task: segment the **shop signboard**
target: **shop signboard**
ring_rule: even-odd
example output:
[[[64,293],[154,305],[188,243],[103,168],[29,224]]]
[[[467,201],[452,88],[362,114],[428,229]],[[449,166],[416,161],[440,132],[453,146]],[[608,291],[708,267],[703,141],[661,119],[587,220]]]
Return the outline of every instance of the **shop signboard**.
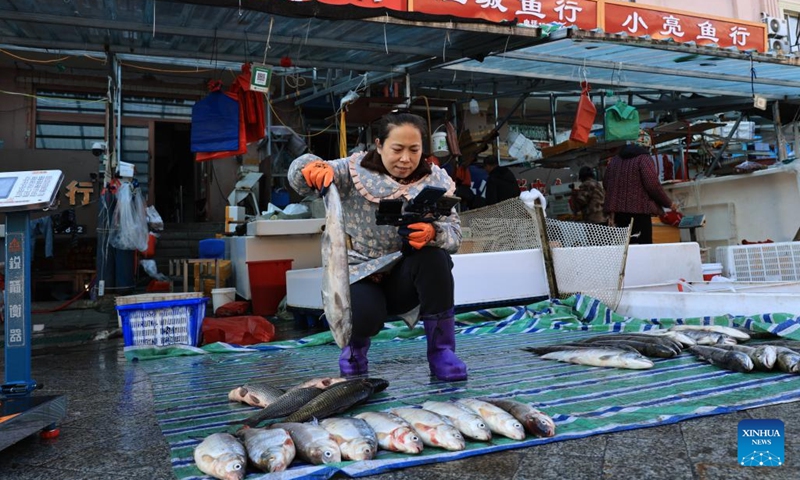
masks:
[[[476,18],[498,23],[516,21],[520,25],[535,27],[546,24],[556,24],[564,26],[576,26],[581,29],[589,30],[597,28],[599,24],[599,15],[598,0],[413,0],[409,0],[409,11],[437,15],[448,15],[465,18]]]
[[[734,47],[741,51],[751,50],[766,51],[766,24],[716,17],[639,4],[610,2],[605,2],[604,31],[611,33],[625,33],[634,37],[648,36],[655,40],[671,39],[678,43],[694,42],[698,45],[708,45],[715,44],[721,48]]]

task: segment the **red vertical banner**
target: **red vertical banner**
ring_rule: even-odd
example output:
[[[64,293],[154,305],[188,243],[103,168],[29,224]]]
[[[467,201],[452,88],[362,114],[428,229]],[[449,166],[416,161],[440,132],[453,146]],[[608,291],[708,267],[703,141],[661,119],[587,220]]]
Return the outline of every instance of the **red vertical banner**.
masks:
[[[699,45],[708,45],[715,44],[722,48],[734,47],[741,51],[752,50],[767,51],[765,24],[715,17],[701,14],[678,11],[638,4],[607,2],[605,6],[603,30],[609,33],[625,33],[634,37],[648,36],[656,40],[670,39],[679,43],[694,42]]]

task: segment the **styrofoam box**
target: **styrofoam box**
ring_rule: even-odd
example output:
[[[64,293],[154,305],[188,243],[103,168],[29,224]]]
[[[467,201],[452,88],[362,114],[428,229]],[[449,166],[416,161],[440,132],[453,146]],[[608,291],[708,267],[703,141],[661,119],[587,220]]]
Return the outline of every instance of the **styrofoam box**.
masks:
[[[259,220],[251,222],[247,224],[247,235],[252,236],[289,235],[310,234],[318,234],[322,232],[325,222],[325,218],[313,218],[311,219],[283,220]]]
[[[800,281],[800,242],[782,242],[776,243],[728,246],[716,247],[716,260],[722,264],[724,276],[739,281],[751,282],[766,281]]]

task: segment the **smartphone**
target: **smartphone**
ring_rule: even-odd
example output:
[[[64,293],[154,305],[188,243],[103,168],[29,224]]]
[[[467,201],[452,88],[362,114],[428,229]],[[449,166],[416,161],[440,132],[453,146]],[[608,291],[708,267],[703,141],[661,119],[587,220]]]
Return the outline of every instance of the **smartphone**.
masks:
[[[412,201],[413,204],[420,205],[431,205],[433,204],[442,197],[443,197],[447,190],[444,188],[439,187],[425,186],[420,192]]]

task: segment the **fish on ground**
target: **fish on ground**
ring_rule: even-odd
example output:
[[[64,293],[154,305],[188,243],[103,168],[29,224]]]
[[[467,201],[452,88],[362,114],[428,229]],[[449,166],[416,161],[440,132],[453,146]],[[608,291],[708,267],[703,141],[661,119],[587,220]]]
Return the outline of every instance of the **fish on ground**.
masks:
[[[705,346],[697,345],[688,349],[692,353],[699,358],[723,369],[745,373],[753,370],[754,366],[753,362],[747,354],[737,351],[727,350],[710,346]]]
[[[329,432],[339,446],[343,460],[371,460],[377,452],[378,446],[378,442],[376,434],[366,421],[362,419],[353,417],[334,417],[322,420],[319,425]]]
[[[516,440],[524,440],[526,435],[523,425],[509,413],[502,409],[490,403],[473,398],[463,398],[456,401],[456,402],[470,409],[482,417],[492,432]]]
[[[684,332],[688,330],[711,332],[720,333],[736,339],[738,341],[746,341],[751,339],[750,335],[736,328],[717,325],[675,325],[669,328],[673,331],[680,331]]]
[[[771,371],[773,368],[777,359],[777,352],[776,348],[770,345],[749,346],[741,345],[729,345],[719,344],[713,346],[716,348],[720,348],[728,350],[738,351],[744,353],[750,357],[753,362],[754,369],[761,371]]]
[[[420,408],[401,407],[392,409],[389,412],[407,421],[417,433],[425,446],[438,447],[450,451],[459,451],[464,449],[466,444],[464,438],[459,430],[443,416],[431,411]]]
[[[244,420],[244,425],[251,427],[255,427],[266,420],[281,418],[290,415],[305,405],[317,396],[321,394],[324,390],[314,387],[310,387],[287,391],[273,403]]]
[[[366,421],[375,433],[377,438],[379,447],[385,450],[396,452],[411,454],[415,454],[420,453],[423,449],[423,444],[417,433],[410,424],[398,416],[385,412],[365,412],[355,415],[355,417]]]
[[[695,340],[690,337],[679,331],[665,330],[650,330],[641,332],[637,332],[642,335],[646,335],[658,337],[666,337],[671,339],[681,344],[682,348],[686,348],[692,346],[696,344]]]
[[[781,346],[773,346],[776,350],[777,356],[776,364],[779,370],[788,373],[800,373],[800,353],[791,349]]]
[[[610,367],[632,369],[648,369],[654,366],[653,362],[637,352],[632,352],[627,349],[596,346],[596,348],[586,348],[574,349],[551,352],[541,356],[540,358],[544,359],[589,366]]]
[[[426,401],[421,406],[425,409],[447,417],[465,437],[475,440],[482,441],[489,441],[492,437],[491,431],[486,424],[482,417],[466,406],[453,402],[431,401]]]
[[[286,430],[278,428],[273,429],[255,428],[243,428],[237,434],[243,441],[249,461],[261,470],[269,473],[285,471],[294,459],[296,454],[296,447],[290,435]]]
[[[341,453],[338,444],[327,430],[318,425],[310,423],[276,423],[269,428],[280,428],[288,431],[295,445],[297,456],[309,463],[316,465],[341,462]]]
[[[342,348],[349,344],[352,333],[352,317],[350,293],[349,271],[347,251],[347,242],[340,196],[335,183],[331,183],[324,197],[324,203],[326,211],[325,228],[322,234],[321,244],[323,269],[322,286],[322,296],[324,313],[331,332],[337,345]]]
[[[367,379],[356,379],[336,384],[325,390],[292,413],[285,418],[285,422],[304,422],[313,418],[321,419],[341,413],[355,405],[366,401],[374,391],[373,385]]]
[[[289,391],[296,390],[302,388],[306,388],[315,387],[323,390],[335,384],[343,382],[347,380],[346,378],[338,377],[320,377],[311,379],[310,379],[288,389],[287,392]]]
[[[551,437],[555,435],[556,427],[554,422],[550,416],[526,403],[521,402],[511,399],[481,398],[478,399],[492,404],[508,412],[521,423],[530,434],[542,437]]]
[[[681,343],[667,336],[644,335],[636,333],[624,333],[622,334],[614,334],[594,336],[580,341],[580,343],[584,343],[588,344],[611,341],[631,341],[655,344],[667,347],[679,354],[683,347]]]
[[[523,350],[540,355],[544,355],[548,353],[569,350],[578,350],[582,349],[586,350],[599,348],[589,343],[580,343],[576,342],[572,343],[556,344],[532,347],[522,347]],[[624,345],[620,345],[618,349],[635,353],[639,353],[636,349],[632,347]]]
[[[681,349],[677,348],[672,345],[667,346],[663,344],[649,342],[626,338],[615,340],[596,341],[589,344],[600,348],[604,347],[617,348],[621,346],[631,347],[642,355],[651,357],[666,358],[672,358],[681,354]]]
[[[229,400],[236,401],[257,407],[266,407],[286,392],[278,388],[263,382],[254,382],[252,383],[247,383],[240,387],[234,388],[228,395]]]
[[[737,340],[734,338],[725,334],[711,331],[691,330],[682,330],[681,333],[692,339],[696,342],[696,345],[702,345],[711,346],[719,344],[738,344]]]
[[[220,480],[242,480],[245,474],[246,464],[246,454],[244,446],[232,435],[227,433],[215,433],[207,437],[194,448],[194,459],[198,468],[204,473]]]

